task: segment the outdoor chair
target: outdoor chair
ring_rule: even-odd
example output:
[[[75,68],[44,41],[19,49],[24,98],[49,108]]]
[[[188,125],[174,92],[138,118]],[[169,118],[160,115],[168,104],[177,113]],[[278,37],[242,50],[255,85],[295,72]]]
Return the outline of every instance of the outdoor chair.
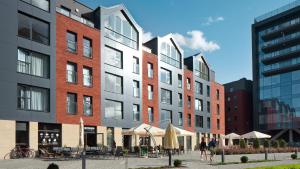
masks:
[[[39,149],[40,155],[40,157],[43,158],[54,158],[55,157],[55,153],[50,153],[47,149],[41,148]]]

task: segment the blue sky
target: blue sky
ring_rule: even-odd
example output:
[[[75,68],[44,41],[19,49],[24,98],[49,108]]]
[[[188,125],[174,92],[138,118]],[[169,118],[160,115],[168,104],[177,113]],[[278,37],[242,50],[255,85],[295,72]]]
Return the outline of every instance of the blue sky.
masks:
[[[210,65],[216,71],[216,80],[221,83],[225,83],[245,77],[252,80],[252,65],[251,42],[251,25],[256,17],[289,3],[293,2],[293,0],[147,0],[81,0],[80,1],[93,8],[97,6],[110,6],[122,3],[126,6],[131,14],[146,33],[147,37],[156,36],[163,36],[169,33],[174,33],[180,42],[181,47],[185,49],[185,57],[200,51],[203,52]]]

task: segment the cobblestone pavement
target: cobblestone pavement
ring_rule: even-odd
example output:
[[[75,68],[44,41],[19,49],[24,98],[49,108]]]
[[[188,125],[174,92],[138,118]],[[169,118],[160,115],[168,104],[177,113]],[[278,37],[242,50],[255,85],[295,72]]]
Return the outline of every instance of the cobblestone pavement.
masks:
[[[278,165],[283,164],[291,164],[300,163],[300,160],[295,161],[291,160],[290,157],[291,153],[269,154],[269,159],[281,160],[279,161],[270,162],[254,163],[243,164],[221,165],[212,165],[206,161],[201,161],[200,158],[199,152],[195,151],[188,154],[181,155],[177,155],[173,156],[173,159],[178,159],[183,160],[183,164],[187,167],[184,168],[199,169],[242,169],[251,167],[262,166]],[[39,159],[19,159],[17,160],[0,160],[0,169],[46,169],[49,164],[53,162],[59,165],[61,169],[81,169],[81,160],[55,161],[47,161]],[[91,159],[87,160],[87,169],[126,169],[126,159],[120,158],[122,159]],[[128,158],[128,168],[147,167],[164,166],[168,164],[168,158],[166,157],[154,159],[155,158]],[[226,162],[239,162],[241,155],[227,155],[225,158]],[[264,154],[254,154],[252,155],[247,155],[249,158],[249,160],[264,160]],[[220,156],[216,156],[214,160],[213,164],[218,163],[222,160]]]

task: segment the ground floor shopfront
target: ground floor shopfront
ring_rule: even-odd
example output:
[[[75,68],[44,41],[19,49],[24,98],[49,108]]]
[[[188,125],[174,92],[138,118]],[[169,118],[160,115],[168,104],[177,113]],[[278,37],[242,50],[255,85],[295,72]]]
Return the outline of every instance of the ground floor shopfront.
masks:
[[[49,123],[29,122],[6,120],[0,120],[0,159],[3,159],[5,155],[11,151],[15,146],[28,147],[35,150],[42,148],[52,149],[54,147],[78,147],[79,145],[80,136],[79,132],[80,128],[79,124],[61,124]],[[159,146],[163,147],[163,137],[146,138],[132,135],[133,136],[128,136],[122,135],[122,128],[101,126],[84,126],[85,140],[85,145],[92,147],[102,145],[109,147],[115,146],[121,146],[129,150],[134,150],[134,146],[144,145]],[[178,136],[179,144],[186,150],[196,150],[203,136],[207,142],[212,138],[217,138],[220,136],[208,133],[196,133],[191,136]]]

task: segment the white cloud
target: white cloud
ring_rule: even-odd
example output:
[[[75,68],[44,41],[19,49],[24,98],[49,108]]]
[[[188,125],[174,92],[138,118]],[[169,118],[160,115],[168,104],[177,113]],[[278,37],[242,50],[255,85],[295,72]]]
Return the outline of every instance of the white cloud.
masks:
[[[220,16],[216,17],[209,16],[206,20],[206,21],[201,24],[207,26],[208,26],[214,23],[215,23],[219,22],[224,21],[224,17]]]
[[[187,36],[182,35],[178,33],[174,33],[173,36],[178,44],[185,47],[189,48],[193,50],[200,50],[204,52],[210,52],[221,49],[220,48],[220,47],[217,43],[213,41],[209,41],[204,37],[204,33],[201,31],[197,30],[194,30],[187,32]]]
[[[152,39],[153,37],[153,36],[151,32],[144,32],[143,35],[143,43],[148,41]]]

